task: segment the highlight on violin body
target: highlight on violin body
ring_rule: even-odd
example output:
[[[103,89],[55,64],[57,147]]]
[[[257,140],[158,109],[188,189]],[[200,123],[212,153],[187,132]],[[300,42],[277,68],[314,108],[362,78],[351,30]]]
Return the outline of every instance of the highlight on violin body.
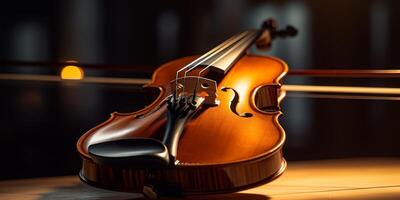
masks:
[[[246,31],[232,37],[200,57],[193,56],[178,59],[164,64],[155,71],[152,80],[146,87],[159,88],[159,94],[154,102],[142,110],[131,113],[113,113],[110,119],[85,133],[78,142],[77,147],[84,163],[79,177],[88,184],[109,189],[132,192],[142,192],[148,197],[185,195],[230,192],[252,187],[274,180],[282,174],[287,166],[283,156],[282,149],[285,139],[285,133],[278,120],[281,113],[279,105],[280,100],[278,91],[281,79],[288,71],[287,65],[278,58],[247,55],[246,50],[256,42],[262,46],[269,45],[271,38],[293,36],[298,32],[292,27],[288,27],[284,30],[277,30],[274,22],[270,20],[265,22],[262,29]],[[207,148],[200,148],[206,144]],[[115,180],[116,176],[122,177]]]
[[[323,199],[400,199],[400,156],[398,116],[400,108],[400,40],[396,37],[400,31],[400,1],[308,1],[304,0],[262,1],[55,1],[5,1],[2,5],[0,33],[0,72],[1,94],[0,112],[2,164],[0,168],[0,199],[208,199],[212,200]]]

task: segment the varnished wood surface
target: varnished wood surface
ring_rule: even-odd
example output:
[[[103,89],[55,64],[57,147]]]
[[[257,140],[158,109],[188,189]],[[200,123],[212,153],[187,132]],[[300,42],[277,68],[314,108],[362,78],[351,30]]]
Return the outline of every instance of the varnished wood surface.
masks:
[[[261,113],[254,107],[254,97],[255,89],[264,85],[278,84],[288,70],[287,64],[277,58],[254,56],[247,55],[241,58],[225,76],[218,86],[217,95],[220,105],[206,109],[187,124],[179,142],[177,158],[181,164],[189,165],[208,164],[217,164],[247,160],[273,152],[281,147],[284,139],[284,132],[277,120],[278,113]],[[87,132],[78,142],[77,147],[81,155],[89,159],[87,148],[90,144],[125,138],[142,137],[153,137],[165,120],[164,113],[160,110],[142,119],[136,119],[131,117],[153,109],[170,94],[170,81],[174,80],[178,69],[192,61],[197,57],[186,57],[169,62],[163,65],[154,72],[152,80],[148,87],[160,88],[161,93],[156,101],[144,109],[134,113],[125,113],[121,114],[115,113],[111,119]],[[239,102],[236,109],[240,113],[250,112],[253,116],[249,118],[239,117],[230,110],[230,103],[234,97],[233,91],[223,92],[222,87],[234,88],[238,93]]]
[[[256,200],[279,199],[303,199],[307,200],[318,199],[400,199],[400,158],[364,158],[362,159],[348,159],[313,161],[305,161],[289,162],[287,170],[282,177],[271,183],[237,193],[218,195],[197,196],[187,197],[183,199],[195,199],[199,200],[208,199],[221,200],[225,199]],[[58,199],[70,200],[75,199],[95,199],[100,200],[105,199],[109,200],[114,199],[119,200],[142,199],[140,194],[125,193],[108,191],[91,187],[80,182],[77,176],[68,176],[64,177],[42,178],[16,180],[0,181],[0,199],[4,200],[13,199],[35,200]]]
[[[400,77],[400,70],[398,69],[324,69],[320,70],[316,69],[307,69],[305,70],[292,70],[288,72],[288,75],[293,76],[303,76],[324,77],[338,77],[365,78],[372,77],[389,78]]]
[[[258,88],[267,85],[277,85],[288,70],[287,64],[278,58],[244,55],[222,79],[215,94],[220,102],[218,106],[205,107],[197,112],[185,126],[183,133],[179,140],[176,166],[170,169],[158,170],[154,172],[154,183],[162,188],[166,185],[174,185],[175,188],[179,188],[179,194],[204,194],[230,192],[249,188],[275,179],[284,171],[286,164],[282,155],[282,147],[285,140],[285,133],[278,121],[281,112],[277,110],[273,112],[264,112],[257,108],[254,98]],[[122,191],[138,192],[149,182],[145,171],[131,167],[125,167],[110,166],[93,162],[88,153],[88,146],[101,142],[129,138],[141,137],[159,139],[163,133],[166,120],[166,105],[163,100],[171,94],[171,89],[170,82],[174,80],[179,69],[195,59],[195,57],[186,57],[169,62],[163,65],[154,72],[152,82],[147,87],[158,88],[160,93],[157,99],[150,105],[139,111],[131,113],[113,113],[110,119],[85,133],[78,141],[77,148],[83,160],[83,165],[80,176],[85,182],[98,187]],[[243,117],[241,113],[249,113],[251,117]],[[234,101],[238,103],[230,103]]]

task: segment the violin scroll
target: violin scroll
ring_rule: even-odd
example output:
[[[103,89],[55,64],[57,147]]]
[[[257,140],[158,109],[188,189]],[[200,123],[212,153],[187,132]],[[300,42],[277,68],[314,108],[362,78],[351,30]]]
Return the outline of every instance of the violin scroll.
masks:
[[[148,86],[158,89],[158,97],[148,106],[141,110],[130,113],[114,113],[111,118],[86,132],[78,141],[77,148],[83,160],[82,169],[79,175],[82,181],[94,186],[113,190],[129,192],[143,192],[147,197],[188,195],[233,192],[249,188],[272,181],[284,172],[286,165],[282,150],[286,135],[278,120],[281,113],[279,107],[279,99],[283,98],[278,92],[280,80],[288,71],[286,63],[278,58],[252,55],[244,53],[254,44],[263,47],[270,47],[270,43],[273,38],[291,36],[298,32],[289,26],[284,30],[277,30],[275,21],[266,21],[262,30],[249,30],[234,36],[199,57],[195,56],[181,58],[162,65],[154,72],[152,81]],[[217,69],[218,76],[214,75],[211,69]]]
[[[284,29],[278,30],[278,26],[276,20],[272,19],[268,19],[263,22],[262,27],[263,32],[262,32],[260,37],[256,42],[257,49],[266,50],[270,49],[272,40],[279,37],[281,38],[292,37],[296,36],[298,34],[298,30],[294,27],[290,25],[286,26],[286,28]]]

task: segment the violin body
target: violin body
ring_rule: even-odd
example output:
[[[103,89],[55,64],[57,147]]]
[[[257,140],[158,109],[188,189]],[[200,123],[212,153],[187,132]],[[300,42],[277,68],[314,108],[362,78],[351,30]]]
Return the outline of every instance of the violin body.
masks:
[[[79,176],[85,182],[94,186],[113,190],[129,192],[142,192],[148,187],[155,189],[160,195],[185,195],[219,193],[237,191],[256,186],[273,180],[282,174],[287,166],[282,154],[282,149],[285,139],[285,133],[278,121],[280,114],[279,103],[284,95],[279,93],[280,79],[288,72],[288,67],[282,60],[272,57],[243,55],[217,84],[216,93],[219,104],[196,112],[185,125],[177,147],[176,160],[171,166],[149,170],[147,167],[141,167],[126,165],[113,165],[96,162],[88,151],[89,145],[110,141],[133,138],[151,138],[155,140],[162,138],[167,125],[167,105],[164,100],[174,91],[170,84],[176,77],[176,72],[182,67],[196,59],[196,56],[181,58],[167,63],[158,68],[154,73],[150,84],[146,86],[160,91],[155,101],[143,109],[132,113],[112,113],[108,120],[85,133],[78,141],[77,148],[83,160],[83,166]]]

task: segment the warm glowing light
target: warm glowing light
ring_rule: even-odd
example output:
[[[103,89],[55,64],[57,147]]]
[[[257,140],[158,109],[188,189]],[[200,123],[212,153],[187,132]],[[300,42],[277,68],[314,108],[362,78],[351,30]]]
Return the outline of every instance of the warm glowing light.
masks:
[[[301,92],[306,92],[327,93],[345,93],[366,94],[370,94],[389,95],[399,95],[400,93],[400,88],[380,87],[363,87],[341,86],[325,86],[303,85],[284,85],[283,84],[282,89],[286,91]]]
[[[251,90],[250,85],[250,81],[245,79],[241,79],[243,80],[240,80],[236,82],[234,87],[238,93],[240,97],[241,96],[246,96],[250,91]]]
[[[84,73],[83,69],[77,66],[72,65],[68,65],[63,68],[61,72],[61,79],[72,80],[78,80],[83,79],[84,75]]]

